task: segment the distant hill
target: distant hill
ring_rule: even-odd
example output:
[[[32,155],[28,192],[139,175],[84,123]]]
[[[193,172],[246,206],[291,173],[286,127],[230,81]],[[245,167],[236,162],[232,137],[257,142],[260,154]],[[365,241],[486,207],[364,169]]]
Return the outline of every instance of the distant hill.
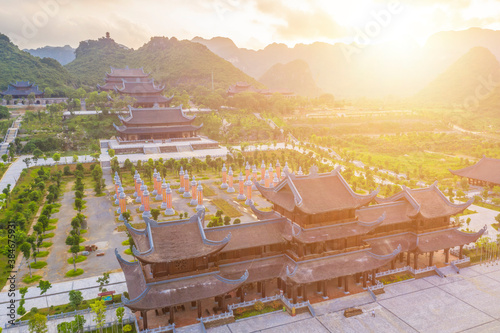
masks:
[[[432,105],[455,105],[467,107],[476,107],[479,101],[483,99],[493,90],[483,83],[489,81],[500,82],[500,64],[496,57],[487,49],[483,47],[474,47],[454,63],[415,96],[415,99],[420,103]]]
[[[308,64],[313,78],[318,86],[325,92],[332,93],[339,97],[380,97],[391,96],[409,97],[416,94],[473,47],[479,46],[488,48],[500,60],[500,31],[476,28],[466,30],[439,32],[429,38],[425,45],[421,46],[414,41],[406,39],[367,46],[359,46],[355,44],[331,44],[318,42],[310,44],[298,44],[292,48],[282,44],[271,44],[261,50],[251,50],[237,47],[230,39],[218,37],[207,40],[196,36],[192,41],[205,45],[213,52],[227,60],[249,75],[258,78],[273,66],[279,63],[287,63],[301,58]]]
[[[286,89],[294,92],[298,95],[315,97],[321,93],[321,91],[317,86],[313,78],[308,64],[304,61],[299,59],[300,60],[295,60],[286,64],[276,64],[269,69],[259,80],[262,83],[271,89]]]
[[[50,58],[45,58],[41,59],[21,50],[15,45],[10,40],[7,36],[0,34],[0,89],[3,90],[7,88],[8,84],[13,81],[34,81],[42,89],[49,87],[55,90],[63,89],[72,83],[71,77],[68,71],[58,62],[54,59]]]
[[[240,81],[246,81],[253,84],[257,84],[256,80],[247,75],[227,61],[216,55],[202,45],[185,40],[180,41],[175,38],[153,37],[150,41],[137,50],[128,49],[116,43],[113,39],[105,38],[81,42],[75,52],[76,56],[75,60],[65,66],[80,83],[92,86],[103,83],[105,73],[109,71],[110,66],[117,67],[123,67],[127,65],[131,67],[144,67],[145,72],[151,72],[152,77],[170,87],[181,85],[187,87],[193,87],[201,85],[211,88],[212,74],[215,88],[227,89],[231,84]]]
[[[34,49],[27,49],[23,50],[34,56],[42,58],[52,58],[56,60],[63,65],[65,65],[69,63],[75,59],[75,49],[68,45],[61,47],[44,46],[46,47]]]

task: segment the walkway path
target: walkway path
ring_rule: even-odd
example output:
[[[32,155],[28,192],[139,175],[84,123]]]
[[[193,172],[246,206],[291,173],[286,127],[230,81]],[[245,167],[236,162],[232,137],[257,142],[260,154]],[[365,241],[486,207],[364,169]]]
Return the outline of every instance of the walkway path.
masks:
[[[18,131],[19,128],[22,121],[22,116],[19,116],[13,123],[11,127],[8,129],[5,137],[3,142],[1,143],[0,148],[0,156],[7,154],[9,144],[14,141],[17,135]]]

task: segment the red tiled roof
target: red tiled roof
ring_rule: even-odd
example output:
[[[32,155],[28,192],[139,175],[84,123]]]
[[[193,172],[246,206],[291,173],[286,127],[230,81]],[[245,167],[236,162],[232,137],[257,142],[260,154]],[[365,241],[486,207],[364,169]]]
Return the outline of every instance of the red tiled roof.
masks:
[[[355,209],[367,204],[377,195],[376,190],[368,195],[355,194],[340,174],[339,167],[330,173],[318,174],[313,166],[310,174],[306,176],[298,176],[287,173],[282,181],[273,188],[266,188],[254,181],[258,189],[265,198],[289,211],[293,211],[296,208],[308,214],[312,214],[340,210],[351,209]]]
[[[500,184],[500,159],[487,158],[483,156],[483,158],[475,164],[471,166],[462,169],[456,170],[448,170],[453,174],[463,177],[479,180],[495,184]]]

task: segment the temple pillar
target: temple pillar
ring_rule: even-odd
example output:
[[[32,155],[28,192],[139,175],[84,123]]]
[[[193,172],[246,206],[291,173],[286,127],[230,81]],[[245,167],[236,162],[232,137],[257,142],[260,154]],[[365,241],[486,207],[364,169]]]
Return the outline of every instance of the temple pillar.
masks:
[[[183,193],[185,189],[184,186],[184,172],[182,166],[181,166],[179,174],[180,184],[179,193]]]
[[[416,250],[414,253],[414,269],[417,270],[418,268],[418,256],[419,254]]]
[[[322,283],[322,287],[323,295],[324,297],[328,297],[327,286],[327,280],[324,280],[320,283]]]
[[[253,204],[252,195],[252,185],[253,185],[251,180],[249,179],[248,178],[244,184],[247,188],[247,198],[245,202],[246,205],[250,205]]]
[[[167,188],[165,189],[166,201],[166,207],[165,214],[169,216],[176,214],[175,213],[175,211],[172,206],[172,191],[168,182],[167,184]]]
[[[343,278],[339,277],[337,279],[338,285],[339,290],[342,286],[342,279]]]
[[[248,162],[248,160],[245,167],[245,181],[248,181],[249,180],[250,172],[250,166]]]
[[[223,164],[222,173],[222,183],[220,187],[222,189],[226,189],[228,187],[227,180],[227,169],[225,165],[226,164]]]
[[[266,281],[262,281],[261,284],[261,288],[262,298],[265,298],[266,296]]]
[[[262,289],[262,282],[258,281],[260,282],[257,282],[257,293],[261,293]]]
[[[402,263],[404,259],[404,253],[402,252],[398,255],[399,259],[399,262]]]
[[[292,294],[291,286],[288,284],[286,284],[286,294],[287,298],[291,298]]]
[[[190,188],[189,175],[187,171],[186,171],[184,175],[184,192],[182,195],[183,198],[190,198],[191,196]]]
[[[170,306],[169,309],[170,318],[169,320],[169,324],[173,324],[175,319],[174,314],[175,308],[174,306]]]
[[[376,270],[374,270],[376,269],[372,270],[372,280],[371,282],[374,287],[376,284]]]
[[[355,280],[356,284],[359,284],[360,282],[361,273],[356,273],[355,276]]]
[[[391,270],[394,270],[395,268],[395,260],[397,259],[393,259],[392,261],[391,259]]]
[[[460,260],[463,259],[463,247],[465,246],[461,245],[459,249],[459,258]]]
[[[365,270],[365,272],[363,272],[363,288],[366,289],[367,287],[368,274]]]
[[[307,292],[306,285],[302,285],[301,287],[302,291],[303,301],[307,301],[308,300],[307,296]]]
[[[299,302],[297,300],[298,286],[293,286],[292,289],[292,303],[296,304],[297,303]]]
[[[143,328],[144,330],[148,329],[147,312],[147,310],[143,311],[141,311],[141,315],[143,319]]]
[[[164,179],[162,184],[161,185],[161,192],[162,202],[160,208],[162,209],[166,209],[167,207],[167,196],[166,192],[167,186],[166,180]]]
[[[322,282],[320,281],[319,280],[316,284],[317,293],[320,294],[323,292],[322,289]]]
[[[448,248],[444,250],[445,252],[445,263],[449,263],[449,259],[450,249]]]
[[[434,251],[431,251],[429,254],[429,266],[433,266],[433,263]]]
[[[237,200],[246,200],[246,197],[244,193],[244,178],[242,173],[240,171],[239,179],[238,177],[239,185],[239,193],[237,197]]]
[[[197,200],[197,183],[195,179],[195,176],[193,175],[191,183],[191,199],[190,203],[192,207],[193,206],[197,205],[198,201]]]
[[[407,254],[407,266],[410,266],[411,264],[411,258],[410,251],[408,251]]]
[[[282,290],[281,285],[281,279],[279,278],[277,278],[277,288],[281,290]]]
[[[197,204],[196,209],[197,211],[201,210],[205,210],[205,208],[203,204],[203,186],[201,185],[201,181],[198,181],[197,193],[197,197],[198,205]]]
[[[345,293],[349,293],[349,276],[344,276],[344,291]]]
[[[302,243],[298,243],[297,248],[298,246],[298,255],[299,257],[303,257],[304,255],[304,245]]]
[[[228,185],[227,192],[230,193],[236,192],[233,186],[233,172],[231,167],[229,168],[228,179]]]

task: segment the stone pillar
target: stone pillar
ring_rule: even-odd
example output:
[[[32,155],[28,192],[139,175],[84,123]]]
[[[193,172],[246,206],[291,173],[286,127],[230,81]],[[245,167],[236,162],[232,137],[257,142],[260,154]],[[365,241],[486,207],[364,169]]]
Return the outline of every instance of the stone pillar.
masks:
[[[297,175],[303,175],[303,172],[300,166],[299,169],[297,173]]]
[[[265,184],[265,180],[266,168],[264,161],[262,161],[261,168],[261,179],[260,184],[263,185]]]
[[[257,170],[255,165],[252,166],[252,172],[253,178],[256,182],[257,180]],[[252,181],[252,190],[256,190],[256,188],[254,184],[253,183]]]
[[[268,171],[269,171],[269,178],[271,182],[274,178],[274,173],[272,163],[270,163]]]
[[[187,171],[186,171],[184,175],[184,189],[183,198],[189,198],[191,197],[189,181],[189,175]]]
[[[137,170],[135,170],[135,173],[133,178],[134,180],[135,191],[133,195],[134,198],[137,197],[138,193],[137,194],[138,189],[137,184],[137,180],[141,178],[140,177],[139,174]]]
[[[449,263],[449,259],[450,249],[448,248],[444,250],[445,252],[445,263]]]
[[[264,186],[266,187],[270,187],[270,178],[269,173],[266,169],[265,174],[264,178],[265,180]]]
[[[250,166],[248,162],[247,161],[245,168],[245,181],[249,180],[250,172]]]
[[[142,201],[141,196],[142,196],[141,189],[142,181],[139,176],[136,182],[136,197],[135,201],[136,203],[140,203]]]
[[[180,192],[178,193],[183,193],[185,189],[184,186],[184,172],[182,166],[181,166],[179,174],[180,182],[180,187],[178,191]]]
[[[228,185],[227,192],[230,193],[234,193],[235,191],[233,184],[233,172],[231,167],[229,168],[228,181]]]
[[[150,218],[151,217],[149,201],[149,193],[147,189],[148,188],[146,188],[143,194],[143,200],[144,212],[141,216],[146,217]]]
[[[459,249],[459,258],[460,260],[463,259],[463,247],[465,246],[461,245]]]
[[[419,256],[418,252],[415,251],[414,254],[414,269],[417,270],[418,268],[418,254]]]
[[[167,184],[165,179],[164,179],[162,184],[161,185],[161,190],[162,202],[160,208],[162,209],[166,209],[167,207],[167,198],[166,194]]]
[[[222,171],[222,183],[220,187],[222,189],[226,189],[228,188],[227,179],[227,169],[225,164],[223,164]]]
[[[433,266],[433,259],[434,253],[432,250],[429,254],[429,266]]]
[[[279,181],[278,176],[277,178],[277,174],[275,174],[272,185],[272,187],[276,187]]]
[[[198,182],[197,193],[198,191],[197,196],[198,203],[196,209],[197,211],[201,210],[205,210],[205,208],[203,204],[203,188],[201,184],[201,181]]]
[[[245,180],[241,172],[238,179],[239,183],[239,193],[237,197],[237,200],[246,200],[246,197],[244,193],[244,182]]]
[[[196,300],[197,306],[197,312],[198,318],[201,318],[202,316],[202,309],[201,302],[199,299],[197,302]]]
[[[195,176],[193,176],[191,183],[191,196],[192,198],[190,202],[191,206],[197,205],[198,201],[197,200],[197,183],[195,179]]]
[[[172,193],[169,182],[168,184],[167,182],[167,186],[165,190],[166,202],[166,207],[165,214],[169,216],[173,215],[175,214],[175,210],[173,209],[172,202]]]
[[[278,159],[277,162],[275,166],[276,168],[276,177],[279,179],[281,179],[281,167]]]
[[[247,198],[245,202],[246,205],[250,205],[253,204],[252,195],[252,182],[249,178],[244,184],[246,186],[247,190]]]
[[[283,171],[284,175],[283,176],[290,171],[288,165],[288,164],[289,163],[285,162],[285,167],[284,165]]]
[[[140,191],[140,201],[141,205],[139,209],[139,211],[143,212],[144,210],[144,202],[143,198],[144,196],[144,192],[146,189],[146,185],[142,184],[145,182],[141,182]]]
[[[119,210],[120,208],[120,214],[119,219],[120,221],[124,221],[123,215],[122,214],[127,211],[126,204],[126,196],[124,192],[123,191],[120,193],[119,202],[120,200],[120,205]]]
[[[160,174],[161,173],[157,173],[157,177],[156,181],[157,185],[157,190],[156,188],[157,193],[155,199],[155,200],[160,201],[163,199],[163,195],[162,182]]]
[[[116,201],[119,206],[116,212],[119,214],[123,213],[122,212],[120,204],[120,197],[121,193],[124,193],[124,191],[123,187],[120,186],[118,189],[117,194],[117,199]]]
[[[151,195],[156,196],[158,194],[157,185],[157,178],[158,174],[156,169],[155,167],[153,174],[153,192],[152,190]]]
[[[115,192],[113,197],[115,200],[114,204],[117,205],[119,204],[119,188],[121,187],[121,183],[119,179],[115,181]]]

